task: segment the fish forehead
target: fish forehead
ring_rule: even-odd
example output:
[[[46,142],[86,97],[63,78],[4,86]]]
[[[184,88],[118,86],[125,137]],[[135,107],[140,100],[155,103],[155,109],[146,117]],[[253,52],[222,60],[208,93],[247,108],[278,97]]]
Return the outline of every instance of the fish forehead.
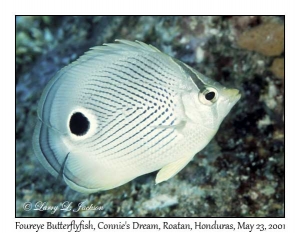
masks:
[[[213,87],[219,90],[225,88],[221,84],[214,80],[207,77],[188,65],[176,59],[174,59],[175,62],[179,64],[182,69],[193,84],[197,87],[199,91],[203,91],[207,86]]]

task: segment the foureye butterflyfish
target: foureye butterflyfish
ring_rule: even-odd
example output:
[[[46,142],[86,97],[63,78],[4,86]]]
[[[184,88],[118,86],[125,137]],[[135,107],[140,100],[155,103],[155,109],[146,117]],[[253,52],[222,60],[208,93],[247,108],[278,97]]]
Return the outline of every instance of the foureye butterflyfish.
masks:
[[[189,163],[197,152],[201,151],[215,135],[223,119],[240,98],[239,90],[229,89],[206,77],[189,66],[163,53],[154,47],[138,41],[134,42],[117,39],[116,43],[106,44],[92,48],[77,60],[60,70],[47,85],[41,97],[38,108],[38,120],[33,137],[33,149],[39,160],[48,171],[56,177],[61,174],[68,185],[74,190],[85,193],[90,193],[114,188],[126,183],[141,175],[159,170],[155,182],[159,183],[167,180],[175,175]]]

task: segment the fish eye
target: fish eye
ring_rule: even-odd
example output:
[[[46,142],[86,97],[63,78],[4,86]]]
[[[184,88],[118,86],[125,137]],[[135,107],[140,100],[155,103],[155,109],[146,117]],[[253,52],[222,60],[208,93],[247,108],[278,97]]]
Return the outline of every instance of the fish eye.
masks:
[[[210,100],[209,101],[213,99],[215,96],[215,92],[211,91],[212,92],[209,92],[206,94],[205,95],[206,100]]]
[[[218,93],[217,90],[211,87],[207,87],[204,91],[199,93],[199,98],[200,102],[206,105],[211,105],[216,102],[218,97]]]
[[[83,113],[79,112],[75,112],[71,117],[69,123],[69,128],[72,134],[74,134],[77,136],[81,136],[85,135],[88,131],[90,127],[90,123],[88,119]]]

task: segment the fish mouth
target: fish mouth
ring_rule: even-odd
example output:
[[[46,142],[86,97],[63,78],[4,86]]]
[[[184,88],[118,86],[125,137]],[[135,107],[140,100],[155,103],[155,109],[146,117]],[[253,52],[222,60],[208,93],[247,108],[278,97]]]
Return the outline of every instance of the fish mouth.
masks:
[[[237,89],[227,89],[223,90],[224,97],[225,95],[226,97],[226,99],[231,103],[235,104],[241,97],[240,91]]]
[[[222,98],[218,105],[219,118],[222,119],[229,113],[232,108],[237,102],[241,97],[239,90],[235,89],[222,89],[222,91],[220,91],[220,94]]]
[[[231,100],[238,102],[237,101],[241,98],[241,94],[240,91],[236,89],[232,89],[232,93]]]

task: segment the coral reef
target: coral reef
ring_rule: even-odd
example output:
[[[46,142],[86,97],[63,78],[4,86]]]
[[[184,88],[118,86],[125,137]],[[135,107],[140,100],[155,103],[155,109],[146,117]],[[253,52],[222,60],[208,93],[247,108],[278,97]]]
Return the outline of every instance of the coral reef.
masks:
[[[246,31],[240,35],[237,42],[240,47],[250,50],[253,50],[262,54],[266,56],[274,56],[279,55],[283,52],[284,48],[284,25],[281,23],[277,23],[271,22],[269,23],[265,23]]]

